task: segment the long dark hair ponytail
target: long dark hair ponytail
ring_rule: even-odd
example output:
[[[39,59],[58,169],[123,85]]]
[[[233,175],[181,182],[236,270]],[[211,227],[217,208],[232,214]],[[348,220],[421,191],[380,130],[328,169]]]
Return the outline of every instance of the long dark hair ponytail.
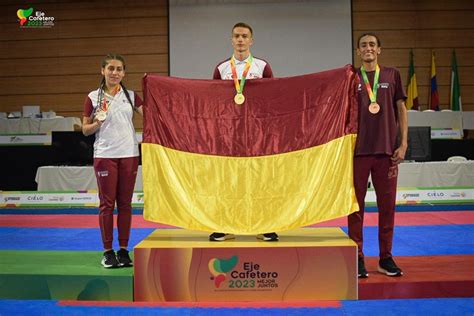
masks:
[[[122,55],[113,53],[109,53],[103,60],[101,65],[103,69],[104,69],[111,60],[118,60],[118,61],[122,62],[123,67],[124,71],[126,68],[125,59]],[[97,109],[99,109],[103,101],[104,96],[105,92],[105,84],[106,84],[104,75],[102,77],[101,82],[99,88],[99,92],[97,102]],[[126,88],[124,84],[120,81],[120,85],[123,90],[128,101],[132,107],[133,111],[137,112],[138,111],[134,105],[131,99],[129,92]]]

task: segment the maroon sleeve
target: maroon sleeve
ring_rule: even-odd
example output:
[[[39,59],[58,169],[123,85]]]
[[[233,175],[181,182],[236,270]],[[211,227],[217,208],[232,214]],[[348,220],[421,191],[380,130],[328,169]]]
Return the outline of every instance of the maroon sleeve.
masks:
[[[221,76],[220,72],[217,66],[216,67],[214,71],[213,78],[214,80],[218,80],[222,79]]]
[[[402,100],[406,100],[407,98],[402,82],[400,74],[398,70],[395,70],[395,80],[396,86],[394,98],[394,101]]]
[[[143,101],[140,97],[135,91],[134,93],[134,104],[135,108],[138,108],[143,105]]]
[[[266,63],[266,65],[263,72],[263,78],[273,78],[273,73],[270,65],[268,64],[270,63]]]
[[[93,111],[93,107],[91,99],[87,96],[84,103],[83,112],[83,116],[86,117],[90,117]]]

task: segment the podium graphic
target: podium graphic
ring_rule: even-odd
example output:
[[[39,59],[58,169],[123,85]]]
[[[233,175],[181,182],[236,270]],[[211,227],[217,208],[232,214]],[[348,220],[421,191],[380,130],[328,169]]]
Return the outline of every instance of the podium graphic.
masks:
[[[189,301],[276,301],[357,299],[357,247],[340,228],[303,228],[281,233],[279,242],[267,242],[258,240],[253,236],[239,236],[235,239],[222,242],[209,242],[207,233],[180,229],[172,229],[156,230],[136,246],[134,250],[135,265],[134,278],[134,301],[155,301],[153,302]]]

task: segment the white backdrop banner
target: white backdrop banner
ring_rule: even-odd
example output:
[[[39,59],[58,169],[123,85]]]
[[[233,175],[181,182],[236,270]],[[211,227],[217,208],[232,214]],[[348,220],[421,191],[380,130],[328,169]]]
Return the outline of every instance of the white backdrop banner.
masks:
[[[41,192],[31,191],[27,192],[11,191],[6,191],[0,192],[0,208],[25,207],[98,207],[99,201],[97,191],[91,190],[92,191],[72,192]],[[397,205],[422,204],[463,204],[474,203],[474,187],[451,187],[449,188],[400,188],[397,192]],[[144,196],[143,192],[135,192],[132,199],[132,207],[143,207],[144,203]],[[375,205],[376,199],[374,189],[369,189],[365,200],[367,205]]]

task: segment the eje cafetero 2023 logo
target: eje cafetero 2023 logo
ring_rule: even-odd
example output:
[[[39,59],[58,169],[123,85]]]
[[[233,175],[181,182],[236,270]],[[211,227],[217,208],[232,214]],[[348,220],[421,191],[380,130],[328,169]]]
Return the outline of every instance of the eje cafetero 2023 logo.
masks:
[[[20,9],[16,12],[19,19],[20,27],[23,28],[50,28],[54,26],[54,22],[55,18],[53,17],[46,16],[44,12],[40,11],[34,12],[33,7],[28,9]]]
[[[209,261],[208,266],[209,270],[212,275],[211,279],[215,281],[214,282],[215,288],[219,288],[222,282],[226,280],[227,272],[231,271],[234,268],[238,261],[238,256],[233,256],[229,259],[222,259],[214,258]]]
[[[278,288],[278,272],[272,271],[262,271],[260,264],[252,262],[243,262],[240,270],[238,269],[233,269],[237,266],[238,260],[238,256],[232,256],[231,258],[227,259],[214,258],[209,261],[208,268],[212,275],[210,279],[214,281],[215,288],[219,289],[225,280],[228,279],[227,285],[227,289],[253,289],[267,290],[270,288]]]

